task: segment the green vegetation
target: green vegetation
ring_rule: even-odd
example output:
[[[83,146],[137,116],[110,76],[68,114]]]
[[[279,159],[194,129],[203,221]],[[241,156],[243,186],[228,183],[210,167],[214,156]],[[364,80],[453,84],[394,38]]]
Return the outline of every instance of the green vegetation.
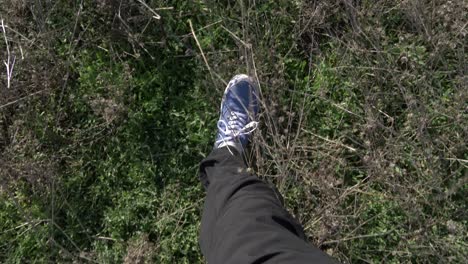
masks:
[[[198,162],[210,151],[215,135],[218,107],[226,81],[236,73],[246,72],[258,78],[262,95],[261,125],[248,156],[253,171],[265,180],[275,184],[284,196],[288,208],[303,224],[311,242],[333,256],[347,263],[388,262],[461,263],[468,258],[467,241],[468,152],[466,146],[468,135],[466,44],[468,6],[461,0],[356,1],[346,0],[316,1],[216,1],[110,0],[44,1],[4,0],[0,6],[0,20],[4,20],[5,32],[1,29],[0,58],[13,68],[9,88],[5,64],[0,70],[0,263],[94,262],[108,263],[203,263],[197,240],[204,194],[197,177]]]

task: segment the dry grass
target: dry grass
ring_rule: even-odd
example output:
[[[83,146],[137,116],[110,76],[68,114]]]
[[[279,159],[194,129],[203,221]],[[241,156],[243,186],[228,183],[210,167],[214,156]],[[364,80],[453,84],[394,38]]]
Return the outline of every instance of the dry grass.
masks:
[[[273,3],[254,1],[211,1],[205,4],[163,1],[83,1],[68,5],[52,1],[7,0],[0,8],[0,17],[5,23],[7,41],[0,43],[0,60],[16,59],[11,78],[7,78],[5,68],[0,68],[0,177],[2,204],[0,217],[5,223],[0,236],[17,241],[10,246],[0,244],[0,261],[29,259],[21,248],[37,249],[54,245],[44,260],[121,261],[126,263],[173,262],[200,262],[196,241],[201,191],[192,189],[200,153],[209,150],[211,132],[219,99],[226,81],[236,73],[247,72],[258,81],[262,98],[261,125],[249,155],[251,167],[261,177],[274,183],[285,197],[288,208],[302,223],[312,243],[344,262],[461,262],[467,258],[466,223],[468,109],[466,41],[468,5],[462,1],[434,1],[412,0],[370,2],[345,0],[321,1],[280,1]],[[157,118],[169,116],[174,124],[167,125]],[[188,78],[191,92],[186,94]]]

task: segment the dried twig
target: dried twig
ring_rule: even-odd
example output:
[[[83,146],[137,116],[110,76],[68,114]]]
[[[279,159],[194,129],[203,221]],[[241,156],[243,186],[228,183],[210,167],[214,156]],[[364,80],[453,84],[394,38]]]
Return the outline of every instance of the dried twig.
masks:
[[[44,92],[44,90],[40,90],[40,91],[35,92],[28,95],[20,98],[16,100],[9,102],[3,105],[0,105],[0,109],[2,109],[19,102],[28,98],[37,94]]]
[[[228,84],[218,75],[214,72],[212,70],[205,55],[197,37],[194,29],[191,20],[188,20],[189,25],[191,30],[192,35],[198,47],[205,64],[209,72],[214,85],[216,85],[214,75],[223,82],[224,86]]]
[[[358,151],[354,148],[337,141],[334,141],[329,139],[316,134],[308,130],[304,129],[301,130],[309,134],[319,138],[327,142],[344,147],[353,152],[354,152]]]
[[[252,45],[249,43],[247,43],[240,38],[230,30],[225,27],[222,25],[220,26],[226,31],[235,39],[247,48],[249,48],[250,49]]]
[[[138,2],[139,2],[145,7],[153,14],[153,18],[157,19],[157,20],[161,19],[161,16],[155,12],[155,10],[150,7],[142,0],[138,0]]]
[[[6,66],[7,76],[7,88],[10,88],[11,84],[11,81],[14,67],[15,65],[16,59],[13,55],[13,60],[11,57],[9,45],[8,40],[6,34],[6,28],[4,24],[4,20],[2,18],[1,23],[2,31],[3,33],[7,51],[7,61],[3,61],[4,65]]]
[[[326,241],[322,244],[324,245],[335,244],[347,241],[359,239],[369,238],[383,236],[387,235],[395,231],[393,228],[392,230],[391,230],[384,232],[371,234],[361,235],[356,236],[352,237],[346,237],[341,239],[335,240]]]

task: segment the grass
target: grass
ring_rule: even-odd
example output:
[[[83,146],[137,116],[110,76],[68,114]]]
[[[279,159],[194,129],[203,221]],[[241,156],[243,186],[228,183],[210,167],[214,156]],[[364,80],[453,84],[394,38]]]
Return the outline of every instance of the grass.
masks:
[[[467,6],[461,1],[302,1],[147,1],[70,1],[40,1],[7,0],[0,8],[0,19],[4,19],[6,41],[0,41],[1,59],[7,61],[6,42],[16,60],[9,88],[5,66],[0,69],[0,263],[48,262],[149,263],[203,263],[197,240],[204,194],[197,178],[198,163],[211,149],[215,134],[218,104],[226,81],[236,73],[246,72],[258,79],[262,96],[261,124],[248,155],[250,165],[257,175],[276,186],[285,197],[288,210],[302,223],[312,243],[344,263],[421,262],[462,263],[468,256],[466,208],[467,186],[467,109],[465,35]]]

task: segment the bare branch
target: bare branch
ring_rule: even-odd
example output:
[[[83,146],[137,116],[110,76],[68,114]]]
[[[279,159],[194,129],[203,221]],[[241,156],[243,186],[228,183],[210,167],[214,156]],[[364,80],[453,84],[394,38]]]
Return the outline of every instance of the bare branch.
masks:
[[[6,66],[7,76],[7,88],[9,89],[11,85],[11,81],[12,77],[13,69],[16,61],[14,57],[12,63],[11,61],[11,57],[9,45],[8,40],[6,34],[6,28],[4,24],[4,20],[2,18],[1,23],[2,31],[3,33],[7,51],[7,61],[3,61],[4,65]]]

